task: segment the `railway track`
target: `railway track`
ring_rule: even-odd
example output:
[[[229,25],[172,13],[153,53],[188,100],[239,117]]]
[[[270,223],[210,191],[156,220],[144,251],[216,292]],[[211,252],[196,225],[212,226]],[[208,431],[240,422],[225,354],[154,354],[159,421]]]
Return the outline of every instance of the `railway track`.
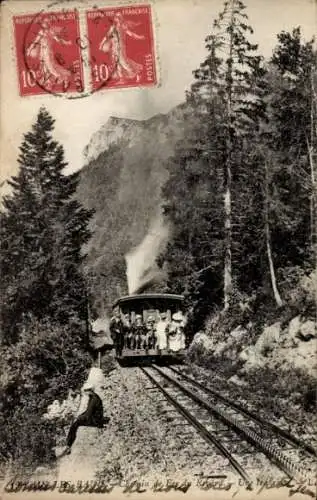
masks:
[[[198,382],[172,367],[160,367],[154,366],[139,368],[150,382],[152,389],[163,395],[165,402],[177,412],[197,433],[191,439],[196,440],[198,435],[209,447],[209,453],[216,450],[219,456],[227,462],[223,463],[242,479],[247,487],[252,488],[260,469],[266,476],[277,477],[282,481],[289,479],[306,480],[312,476],[315,470],[315,451],[278,427],[267,422],[209,388],[204,386]]]
[[[211,396],[216,400],[220,401],[235,410],[236,410],[252,420],[256,423],[265,428],[270,430],[283,440],[288,442],[290,445],[294,445],[294,450],[296,449],[301,454],[300,459],[303,459],[306,454],[316,459],[317,455],[317,451],[314,447],[291,434],[287,431],[268,421],[253,412],[250,411],[239,404],[232,401],[216,391],[206,386],[173,367],[168,367],[172,372],[196,387],[203,390],[206,393]]]

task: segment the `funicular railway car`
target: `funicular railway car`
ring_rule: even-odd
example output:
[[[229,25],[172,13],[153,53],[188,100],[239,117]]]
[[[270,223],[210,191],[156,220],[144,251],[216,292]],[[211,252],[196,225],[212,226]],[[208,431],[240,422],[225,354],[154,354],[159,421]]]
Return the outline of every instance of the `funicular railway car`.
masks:
[[[116,355],[119,360],[143,360],[156,362],[166,360],[181,360],[185,354],[186,342],[184,330],[186,322],[186,316],[184,312],[184,297],[180,295],[156,293],[145,293],[134,295],[125,296],[118,299],[113,306],[113,315],[110,325],[110,330],[115,345]]]

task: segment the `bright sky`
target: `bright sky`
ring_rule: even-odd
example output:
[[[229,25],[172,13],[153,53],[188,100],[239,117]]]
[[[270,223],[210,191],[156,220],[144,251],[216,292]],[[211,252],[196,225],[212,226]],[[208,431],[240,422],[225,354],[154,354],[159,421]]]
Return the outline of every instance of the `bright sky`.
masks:
[[[11,17],[13,12],[26,13],[39,11],[48,3],[41,0],[9,0],[2,5],[1,82],[1,124],[2,154],[0,182],[17,171],[16,160],[23,133],[27,132],[41,105],[45,105],[56,120],[56,138],[64,144],[70,172],[83,167],[82,151],[92,136],[107,120],[109,116],[117,116],[143,119],[159,112],[166,112],[184,99],[184,92],[192,81],[192,72],[205,57],[204,38],[210,32],[213,20],[222,7],[222,0],[155,0],[157,50],[161,77],[161,86],[154,89],[145,89],[106,90],[82,99],[72,100],[52,96],[22,97],[18,95]],[[310,39],[316,30],[316,0],[245,0],[250,22],[255,31],[254,41],[258,43],[260,52],[268,57],[276,43],[276,34],[282,30],[289,30],[300,25],[305,38]],[[115,5],[119,2],[106,0],[70,0],[69,6]]]

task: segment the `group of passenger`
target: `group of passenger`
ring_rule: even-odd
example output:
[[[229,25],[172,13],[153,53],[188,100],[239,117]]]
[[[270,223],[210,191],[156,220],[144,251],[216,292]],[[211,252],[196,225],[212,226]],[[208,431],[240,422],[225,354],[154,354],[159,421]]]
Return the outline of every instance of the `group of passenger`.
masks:
[[[166,312],[161,312],[158,316],[158,320],[151,314],[145,322],[141,314],[136,314],[133,321],[129,313],[122,315],[118,312],[112,318],[110,324],[110,331],[115,344],[117,354],[121,356],[123,348],[134,350],[138,349],[147,350],[156,350],[160,351],[164,350],[177,351],[185,348],[185,339],[184,330],[185,322],[182,311],[175,312],[170,321]]]

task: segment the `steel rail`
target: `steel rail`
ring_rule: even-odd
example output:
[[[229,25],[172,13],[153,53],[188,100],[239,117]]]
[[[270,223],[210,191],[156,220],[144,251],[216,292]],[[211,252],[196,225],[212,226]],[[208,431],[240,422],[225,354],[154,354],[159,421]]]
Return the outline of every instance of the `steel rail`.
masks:
[[[174,368],[169,366],[168,368],[175,373],[180,376],[205,392],[212,395],[216,397],[246,416],[252,419],[256,422],[268,428],[273,430],[282,437],[290,443],[295,445],[304,450],[313,456],[317,456],[317,450],[313,447],[307,443],[302,442],[299,438],[296,437],[274,424],[269,422],[238,404],[230,400],[224,396],[204,385],[194,379]]]
[[[140,366],[140,369],[149,379],[160,391],[164,396],[177,410],[198,432],[201,436],[207,443],[215,446],[225,458],[227,458],[230,463],[235,471],[241,476],[246,483],[248,489],[252,489],[252,482],[250,478],[243,468],[239,463],[214,435],[210,432],[182,405],[162,387],[160,383],[144,368]]]
[[[151,367],[167,380],[178,388],[201,406],[205,408],[219,420],[235,430],[238,434],[243,436],[248,441],[259,449],[285,473],[288,477],[292,478],[296,475],[300,474],[302,476],[306,476],[306,471],[302,470],[298,465],[292,462],[275,446],[257,434],[256,432],[240,423],[236,418],[227,414],[220,409],[212,405],[190,390],[155,366]]]

